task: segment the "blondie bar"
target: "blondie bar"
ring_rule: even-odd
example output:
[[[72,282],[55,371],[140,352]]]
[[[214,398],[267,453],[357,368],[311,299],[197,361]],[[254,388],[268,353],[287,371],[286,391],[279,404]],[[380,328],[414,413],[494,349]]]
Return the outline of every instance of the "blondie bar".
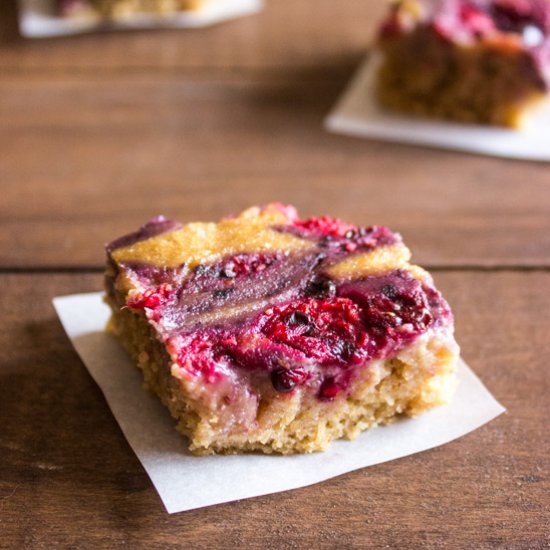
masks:
[[[453,336],[453,314],[426,271],[409,263],[410,254],[399,235],[382,226],[360,227],[327,217],[300,219],[293,207],[275,204],[254,208],[216,223],[190,223],[185,225],[159,217],[138,230],[107,245],[106,300],[113,310],[108,329],[122,342],[143,374],[146,388],[157,394],[177,421],[177,429],[189,439],[191,452],[199,454],[251,451],[290,453],[325,450],[334,438],[354,438],[361,431],[403,415],[414,416],[448,401],[454,387],[458,348]]]

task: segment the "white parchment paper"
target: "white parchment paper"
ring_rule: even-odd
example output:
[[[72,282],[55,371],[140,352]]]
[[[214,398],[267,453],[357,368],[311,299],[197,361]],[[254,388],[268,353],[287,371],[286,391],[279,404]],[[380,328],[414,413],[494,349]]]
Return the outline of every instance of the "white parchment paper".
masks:
[[[529,127],[521,131],[481,125],[456,123],[403,116],[387,112],[380,108],[374,97],[375,72],[380,61],[379,55],[372,55],[367,58],[360,67],[332,111],[325,120],[325,128],[332,132],[359,137],[375,138],[380,140],[425,145],[439,148],[464,151],[501,157],[541,161],[550,161],[550,100],[547,106],[539,111]]]
[[[451,404],[429,412],[419,418],[401,420],[387,427],[380,427],[363,434],[355,441],[336,441],[328,452],[287,457],[259,455],[194,457],[186,449],[185,439],[175,431],[173,419],[158,399],[142,389],[142,376],[114,337],[103,331],[110,313],[99,292],[54,298],[54,305],[62,323],[77,352],[102,391],[125,436],[153,482],[168,512],[172,513],[307,486],[361,468],[402,457],[444,444],[474,430],[499,415],[505,410],[491,395],[469,368],[462,362],[459,372],[460,381],[457,393]]]
[[[28,38],[42,38],[75,34],[99,30],[132,30],[158,28],[193,28],[209,26],[227,20],[258,12],[262,7],[262,0],[212,0],[199,10],[190,11],[167,15],[157,14],[136,14],[123,21],[105,22],[97,18],[87,17],[56,17],[53,5],[55,0],[19,0],[19,26],[22,35]]]

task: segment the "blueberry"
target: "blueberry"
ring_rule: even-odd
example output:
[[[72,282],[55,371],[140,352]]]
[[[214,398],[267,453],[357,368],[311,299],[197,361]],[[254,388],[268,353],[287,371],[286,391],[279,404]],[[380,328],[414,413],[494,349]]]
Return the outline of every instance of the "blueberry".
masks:
[[[318,276],[309,281],[306,287],[305,292],[306,296],[311,297],[319,298],[323,298],[332,297],[336,295],[336,284],[332,281],[326,277]]]
[[[296,386],[302,378],[301,373],[292,370],[292,369],[278,368],[271,372],[271,378],[272,384],[275,390],[282,393],[286,393],[292,391]]]
[[[229,287],[231,288],[228,288],[217,290],[213,292],[213,297],[216,299],[224,299],[228,297],[235,289],[233,287]]]

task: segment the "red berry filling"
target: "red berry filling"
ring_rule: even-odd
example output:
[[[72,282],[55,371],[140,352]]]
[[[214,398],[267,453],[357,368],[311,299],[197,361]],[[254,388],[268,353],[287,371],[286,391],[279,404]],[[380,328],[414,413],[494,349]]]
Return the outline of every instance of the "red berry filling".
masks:
[[[336,383],[334,377],[328,377],[323,380],[319,392],[319,397],[323,400],[331,400],[335,398],[338,394],[342,388]]]
[[[464,3],[459,10],[459,17],[462,25],[474,34],[484,34],[493,31],[495,28],[495,23],[489,14],[478,7],[470,3]]]
[[[347,223],[335,218],[323,217],[316,217],[306,220],[296,220],[289,230],[294,230],[300,237],[318,240],[320,246],[327,249],[334,254],[369,250],[379,246],[393,245],[401,242],[400,236],[381,226],[363,227],[358,227]]]
[[[505,32],[511,32],[522,33],[527,26],[539,28],[541,32],[546,33],[550,30],[550,6],[546,0],[495,0],[489,8],[489,12],[497,28]]]
[[[295,227],[303,230],[306,232],[322,236],[332,235],[330,236],[344,237],[348,231],[356,230],[354,226],[339,219],[324,216],[322,217],[315,217],[305,220],[296,220],[294,223]]]
[[[195,270],[195,277],[203,279],[215,277],[231,279],[249,275],[261,272],[275,263],[284,259],[284,255],[279,253],[270,254],[260,253],[254,254],[242,254],[236,255],[230,258],[227,258],[216,264],[205,266],[199,265]]]
[[[166,303],[172,292],[172,285],[163,284],[155,289],[147,289],[141,293],[131,296],[127,301],[127,306],[134,309],[149,309],[153,310]]]
[[[361,323],[360,309],[350,299],[333,298],[327,300],[309,299],[301,300],[266,310],[257,320],[256,325],[260,332],[273,342],[284,344],[303,353],[306,357],[315,359],[319,363],[329,365],[355,363],[359,362],[365,357],[361,352],[366,336]]]
[[[202,376],[206,382],[216,382],[229,370],[245,372],[265,372],[276,392],[289,393],[303,385],[315,387],[320,400],[330,400],[346,390],[358,369],[372,359],[385,357],[407,344],[439,320],[451,316],[447,306],[437,291],[425,288],[407,272],[395,272],[381,277],[372,277],[340,285],[336,290],[337,296],[322,298],[302,298],[270,307],[240,323],[202,327],[170,337],[167,345],[183,371],[190,377]]]
[[[207,383],[216,383],[221,377],[228,362],[227,358],[223,352],[223,334],[214,331],[210,332],[205,331],[197,334],[186,334],[174,337],[169,340],[168,345],[172,352],[176,354],[178,366],[192,376],[195,377],[201,375]]]
[[[211,265],[200,265],[189,271],[184,264],[176,269],[142,265],[119,265],[118,269],[137,279],[144,290],[129,297],[126,305],[131,308],[144,310],[184,376],[214,384],[225,378],[254,380],[258,383],[268,383],[280,394],[291,393],[302,387],[314,392],[320,400],[331,400],[347,391],[356,374],[371,360],[385,357],[399,350],[432,326],[450,319],[449,307],[436,290],[419,282],[407,272],[398,271],[348,282],[336,282],[326,275],[325,267],[352,253],[401,242],[400,237],[383,227],[356,227],[336,219],[324,217],[302,221],[293,217],[288,226],[273,228],[279,231],[289,231],[314,243],[308,252],[293,255],[282,252],[238,254]],[[161,230],[152,223],[122,242],[135,241]],[[174,223],[161,219],[155,223],[171,229]]]

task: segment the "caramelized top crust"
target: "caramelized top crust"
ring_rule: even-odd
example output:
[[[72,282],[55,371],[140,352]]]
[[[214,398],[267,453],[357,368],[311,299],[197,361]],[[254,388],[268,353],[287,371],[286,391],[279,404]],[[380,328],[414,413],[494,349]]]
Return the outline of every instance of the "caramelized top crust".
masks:
[[[335,263],[328,268],[326,272],[331,278],[338,280],[353,279],[390,272],[399,269],[410,270],[409,262],[411,255],[409,249],[402,244],[394,244],[396,245],[378,247],[368,252],[351,255]]]
[[[327,274],[336,279],[354,278],[396,269],[407,269],[411,253],[403,243],[400,236],[383,227],[358,228],[341,221],[324,217],[300,221],[294,208],[274,203],[263,208],[253,207],[234,217],[225,219],[217,223],[192,223],[185,225],[160,217],[153,219],[137,231],[116,240],[106,246],[111,263],[129,272],[133,272],[146,278],[176,270],[187,273],[197,268],[204,271],[207,266],[213,266],[228,258],[276,253],[279,258],[321,256],[327,268]]]
[[[113,250],[112,259],[119,264],[129,264],[138,262],[165,268],[176,268],[185,264],[188,268],[219,262],[222,258],[244,253],[252,254],[276,251],[287,253],[307,250],[313,248],[313,243],[288,233],[276,230],[279,226],[287,224],[289,220],[284,210],[275,206],[269,206],[261,210],[257,207],[246,210],[237,217],[223,220],[218,223],[191,223]]]

